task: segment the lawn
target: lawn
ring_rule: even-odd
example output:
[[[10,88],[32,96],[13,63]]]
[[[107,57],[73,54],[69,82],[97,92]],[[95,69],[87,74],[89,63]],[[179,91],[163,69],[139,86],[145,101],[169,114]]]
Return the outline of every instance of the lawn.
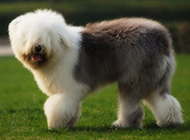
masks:
[[[43,104],[48,97],[39,90],[35,82],[31,73],[27,69],[23,68],[22,64],[13,57],[6,57],[0,58],[0,139],[63,139],[70,140],[81,139],[97,140],[116,139],[120,140],[125,139],[143,139],[147,140],[152,139],[156,140],[159,139],[169,140],[190,139],[190,112],[189,108],[190,102],[190,56],[186,55],[176,55],[177,64],[177,68],[172,84],[172,94],[178,99],[182,106],[185,121],[182,126],[175,128],[160,128],[156,126],[154,118],[149,110],[145,107],[144,129],[120,129],[112,128],[111,123],[118,117],[116,116],[117,110],[117,88],[115,84],[99,91],[99,92],[88,97],[83,102],[82,116],[75,128],[65,128],[57,130],[48,130],[45,116],[43,110]]]

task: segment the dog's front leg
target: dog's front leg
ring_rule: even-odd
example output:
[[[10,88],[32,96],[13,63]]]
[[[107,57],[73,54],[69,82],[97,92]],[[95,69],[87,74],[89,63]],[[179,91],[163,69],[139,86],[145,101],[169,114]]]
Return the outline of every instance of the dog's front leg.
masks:
[[[65,127],[74,126],[77,122],[79,118],[80,110],[80,102],[77,97],[77,95],[73,96],[70,94],[71,95],[67,95],[65,94],[61,93],[59,94],[55,94],[49,97],[46,102],[45,101],[44,108],[45,114],[47,118],[48,128],[51,129],[55,129]]]
[[[76,125],[80,117],[81,113],[81,111],[82,107],[81,102],[78,106],[76,111],[75,114],[71,119],[65,126],[66,127],[72,127]]]

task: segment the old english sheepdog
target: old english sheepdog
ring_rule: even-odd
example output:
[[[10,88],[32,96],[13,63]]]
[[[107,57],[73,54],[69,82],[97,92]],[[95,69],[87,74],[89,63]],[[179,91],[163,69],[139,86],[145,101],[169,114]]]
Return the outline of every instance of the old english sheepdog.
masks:
[[[141,128],[144,115],[143,107],[141,105],[141,100],[145,102],[151,110],[157,121],[157,125],[161,127],[166,127],[177,126],[183,123],[183,119],[179,102],[170,94],[171,79],[174,72],[175,66],[174,52],[172,46],[172,42],[167,29],[158,22],[142,18],[124,18],[108,21],[104,21],[86,25],[85,27],[78,27],[67,25],[62,15],[54,11],[45,9],[27,13],[18,17],[11,22],[9,26],[9,33],[12,49],[17,59],[22,62],[24,66],[32,72],[39,87],[49,97],[45,103],[44,109],[49,129],[75,126],[79,119],[81,111],[81,104],[83,99],[98,88],[107,84],[117,81],[118,87],[118,96],[119,100],[118,119],[113,124],[113,126],[123,128],[133,127],[134,128]]]

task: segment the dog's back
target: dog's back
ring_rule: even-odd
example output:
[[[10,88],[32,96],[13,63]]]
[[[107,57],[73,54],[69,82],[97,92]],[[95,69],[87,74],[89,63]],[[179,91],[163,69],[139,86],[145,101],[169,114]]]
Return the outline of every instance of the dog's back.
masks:
[[[123,18],[116,20],[99,22],[101,23],[88,24],[82,33],[82,38],[79,56],[78,64],[75,69],[75,78],[79,81],[86,84],[90,85],[93,89],[102,84],[105,84],[116,80],[120,83],[126,82],[125,87],[130,89],[135,88],[142,82],[142,84],[147,84],[151,86],[151,88],[157,84],[162,77],[166,68],[165,61],[165,57],[169,57],[173,55],[173,51],[170,37],[167,30],[160,24],[154,21],[149,20],[140,18]],[[152,77],[156,77],[156,81],[152,79]]]

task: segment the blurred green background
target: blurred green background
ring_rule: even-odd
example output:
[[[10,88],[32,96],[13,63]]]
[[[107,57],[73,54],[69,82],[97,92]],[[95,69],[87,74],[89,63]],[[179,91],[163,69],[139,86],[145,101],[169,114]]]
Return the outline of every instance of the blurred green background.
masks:
[[[0,36],[8,36],[7,33],[8,24],[16,17],[21,14],[38,9],[42,9],[46,8],[55,10],[63,14],[67,22],[68,23],[74,25],[84,25],[89,22],[93,22],[98,21],[123,17],[143,17],[148,18],[159,21],[163,24],[169,29],[173,39],[175,51],[178,53],[190,53],[190,0],[0,0]]]
[[[184,119],[185,123],[181,126],[173,129],[158,128],[155,124],[154,118],[149,110],[145,106],[144,130],[136,129],[117,129],[111,128],[111,123],[116,120],[117,104],[117,89],[116,84],[100,91],[101,93],[85,99],[83,103],[82,116],[75,128],[56,130],[51,131],[47,130],[47,124],[43,109],[43,105],[47,97],[47,96],[41,93],[36,84],[31,73],[26,69],[13,57],[1,57],[0,60],[0,139],[53,139],[65,139],[69,140],[88,139],[93,140],[116,139],[120,140],[125,139],[163,140],[175,140],[190,139],[190,112],[189,108],[190,88],[189,84],[190,82],[190,65],[190,55],[184,55],[184,53],[190,54],[190,0],[106,0],[24,0],[0,0],[0,47],[3,44],[1,38],[8,40],[8,32],[7,34],[8,25],[12,20],[18,16],[27,12],[45,8],[55,10],[63,14],[68,24],[79,26],[85,26],[86,23],[113,19],[123,17],[144,17],[159,21],[168,28],[173,39],[175,51],[179,54],[176,55],[177,66],[176,73],[174,76],[172,84],[172,95],[178,99],[183,109]]]

